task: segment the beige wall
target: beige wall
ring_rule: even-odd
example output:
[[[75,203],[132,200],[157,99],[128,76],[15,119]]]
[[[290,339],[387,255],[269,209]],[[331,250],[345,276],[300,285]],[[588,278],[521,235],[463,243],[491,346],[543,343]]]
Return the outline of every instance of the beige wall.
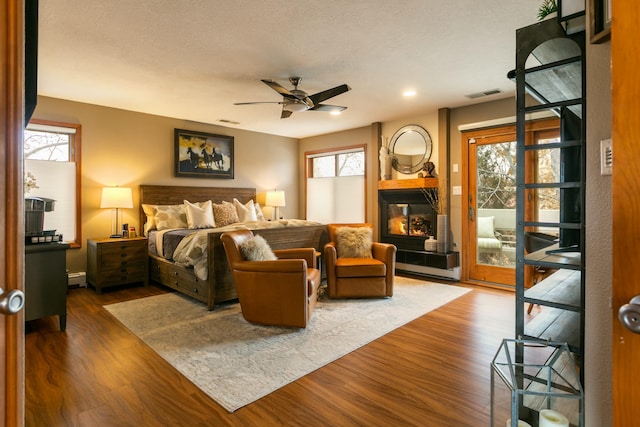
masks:
[[[298,217],[299,195],[298,140],[294,139],[171,118],[163,117],[44,97],[40,96],[34,118],[82,124],[82,239],[108,236],[110,232],[111,217],[110,212],[99,208],[102,187],[116,185],[133,188],[135,207],[139,202],[138,185],[143,184],[234,187],[255,187],[258,194],[258,201],[264,203],[264,192],[275,188],[285,190],[287,206],[279,210],[284,217]],[[174,128],[186,129],[234,136],[234,179],[174,178]],[[86,246],[83,241],[83,248],[68,251],[67,268],[72,272],[86,270]],[[138,208],[124,210],[124,221],[136,226],[140,230]],[[265,216],[271,215],[271,208],[265,208]]]
[[[612,360],[612,321],[610,303],[612,292],[612,198],[611,176],[600,176],[600,140],[611,138],[611,97],[610,42],[596,45],[587,44],[587,111],[586,116],[587,126],[586,217],[586,261],[585,324],[585,386],[586,426],[611,426],[612,414],[612,393],[611,372]]]

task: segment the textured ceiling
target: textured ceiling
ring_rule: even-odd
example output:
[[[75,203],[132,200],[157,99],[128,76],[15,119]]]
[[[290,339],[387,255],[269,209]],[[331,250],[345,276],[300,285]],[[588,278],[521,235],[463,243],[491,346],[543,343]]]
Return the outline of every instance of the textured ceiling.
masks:
[[[296,138],[324,134],[417,115],[444,107],[456,107],[514,95],[515,85],[505,77],[515,62],[515,29],[534,23],[539,2],[532,0],[407,0],[392,2],[385,0],[260,1],[248,0],[135,0],[40,0],[39,69],[38,94],[46,96]],[[345,83],[353,90],[324,102],[349,107],[339,117],[317,111],[294,113],[289,119],[280,119],[281,105],[271,104],[236,106],[236,102],[281,100],[281,96],[259,80],[272,79],[290,89],[289,76],[303,77],[299,87],[310,94]],[[499,88],[503,92],[474,100],[464,96]],[[402,93],[409,88],[418,92],[414,98],[403,98]]]

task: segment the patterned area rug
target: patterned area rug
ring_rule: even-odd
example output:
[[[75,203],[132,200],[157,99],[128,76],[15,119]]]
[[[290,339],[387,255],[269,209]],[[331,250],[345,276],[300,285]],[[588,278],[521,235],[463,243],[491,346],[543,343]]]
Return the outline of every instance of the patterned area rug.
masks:
[[[196,385],[226,409],[232,412],[329,363],[405,324],[467,293],[469,289],[400,277],[396,277],[394,296],[390,299],[358,300],[320,300],[306,329],[295,329],[254,325],[244,321],[238,304],[226,305],[209,312],[204,305],[180,294],[170,293],[104,306],[108,311]]]

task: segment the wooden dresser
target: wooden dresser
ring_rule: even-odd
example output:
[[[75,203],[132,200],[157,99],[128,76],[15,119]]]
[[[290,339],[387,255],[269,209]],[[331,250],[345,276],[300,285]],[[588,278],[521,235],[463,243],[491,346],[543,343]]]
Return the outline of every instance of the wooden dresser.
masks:
[[[59,316],[59,324],[61,332],[66,329],[66,305],[67,289],[66,252],[70,245],[65,243],[44,243],[40,244],[25,245],[25,292],[26,296],[25,317],[26,321],[57,315]]]
[[[147,239],[143,237],[135,237],[133,238],[111,238],[89,239],[87,243],[87,282],[96,288],[96,293],[101,294],[102,288],[140,282],[148,286],[148,252]]]

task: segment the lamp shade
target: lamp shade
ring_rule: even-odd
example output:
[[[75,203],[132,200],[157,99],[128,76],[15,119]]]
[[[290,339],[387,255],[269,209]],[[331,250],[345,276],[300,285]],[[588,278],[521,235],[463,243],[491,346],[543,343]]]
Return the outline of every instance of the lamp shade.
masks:
[[[102,190],[102,194],[100,208],[133,208],[132,192],[131,188],[117,187],[104,187]]]
[[[285,199],[285,195],[284,191],[270,191],[266,193],[266,199],[265,203],[267,206],[278,207],[282,207],[286,206]]]

